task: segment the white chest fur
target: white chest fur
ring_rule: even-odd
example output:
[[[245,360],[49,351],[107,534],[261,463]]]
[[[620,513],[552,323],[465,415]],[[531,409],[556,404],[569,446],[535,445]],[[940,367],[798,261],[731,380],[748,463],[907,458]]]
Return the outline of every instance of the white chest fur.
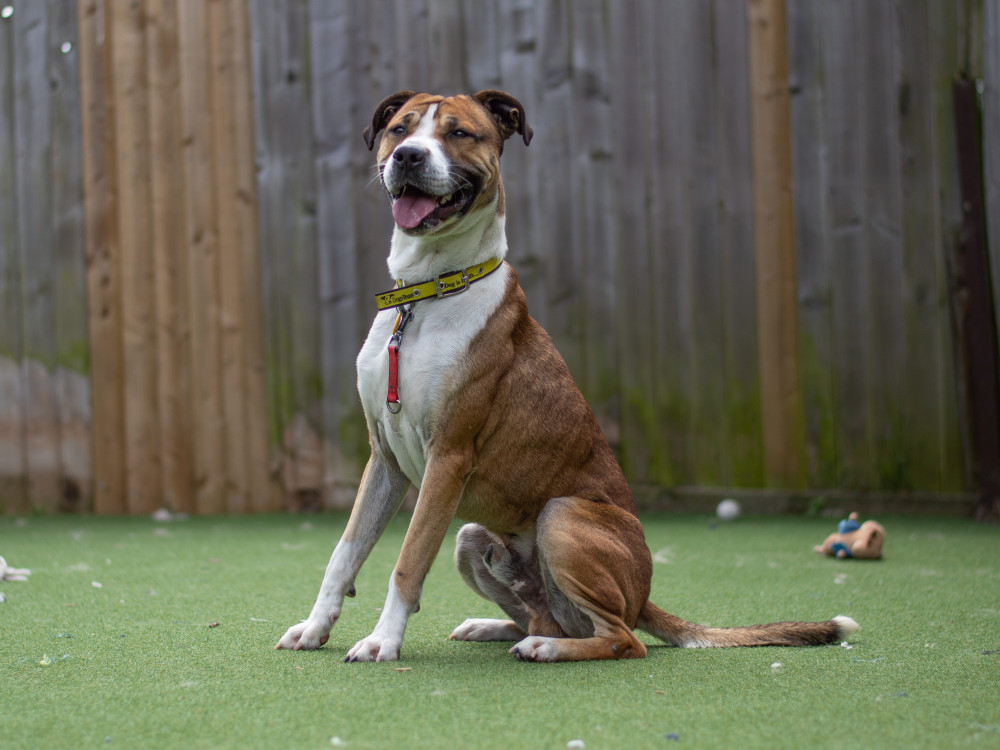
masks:
[[[369,425],[377,427],[405,475],[417,487],[423,479],[431,426],[446,407],[449,394],[462,385],[456,381],[459,367],[469,353],[469,346],[502,301],[507,286],[508,270],[502,265],[494,273],[470,286],[467,292],[449,298],[428,300],[413,306],[413,318],[406,327],[399,351],[399,393],[401,408],[398,414],[391,414],[385,405],[389,371],[388,344],[396,314],[395,309],[379,312],[358,357],[358,388]]]

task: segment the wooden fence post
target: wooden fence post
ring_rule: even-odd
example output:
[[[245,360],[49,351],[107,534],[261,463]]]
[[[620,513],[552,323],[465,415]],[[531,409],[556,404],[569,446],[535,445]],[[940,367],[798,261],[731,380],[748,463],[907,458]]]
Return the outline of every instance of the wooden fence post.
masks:
[[[754,173],[754,232],[757,269],[757,307],[765,465],[768,485],[794,487],[803,485],[805,480],[803,399],[799,375],[793,189],[785,0],[748,0],[748,19],[752,146]]]

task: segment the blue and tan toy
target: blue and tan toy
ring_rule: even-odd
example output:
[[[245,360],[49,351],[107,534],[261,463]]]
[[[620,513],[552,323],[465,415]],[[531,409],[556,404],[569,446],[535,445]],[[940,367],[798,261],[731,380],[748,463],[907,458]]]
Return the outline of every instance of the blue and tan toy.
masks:
[[[847,519],[842,520],[838,525],[838,531],[827,537],[823,544],[813,548],[819,554],[841,558],[876,559],[881,558],[885,535],[885,529],[875,521],[870,520],[859,524],[857,512],[852,512]]]

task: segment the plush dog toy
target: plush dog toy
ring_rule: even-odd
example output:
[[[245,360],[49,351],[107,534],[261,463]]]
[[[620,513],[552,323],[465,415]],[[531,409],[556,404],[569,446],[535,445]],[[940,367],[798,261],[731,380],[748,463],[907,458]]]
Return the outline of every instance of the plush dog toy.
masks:
[[[884,529],[878,522],[869,520],[863,523],[858,522],[858,516],[857,512],[852,512],[847,519],[842,520],[838,525],[838,533],[831,534],[822,544],[814,548],[817,553],[842,558],[876,559],[881,558],[885,535]]]

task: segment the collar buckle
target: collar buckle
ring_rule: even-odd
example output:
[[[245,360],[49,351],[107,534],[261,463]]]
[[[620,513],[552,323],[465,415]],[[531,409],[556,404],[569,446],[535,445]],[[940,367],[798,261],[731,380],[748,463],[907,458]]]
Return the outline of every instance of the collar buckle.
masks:
[[[469,282],[469,278],[467,270],[462,270],[459,281],[453,282],[446,280],[457,275],[454,273],[445,275],[446,281],[442,281],[440,275],[434,277],[433,280],[436,297],[441,298],[453,296],[466,292],[470,286]]]

